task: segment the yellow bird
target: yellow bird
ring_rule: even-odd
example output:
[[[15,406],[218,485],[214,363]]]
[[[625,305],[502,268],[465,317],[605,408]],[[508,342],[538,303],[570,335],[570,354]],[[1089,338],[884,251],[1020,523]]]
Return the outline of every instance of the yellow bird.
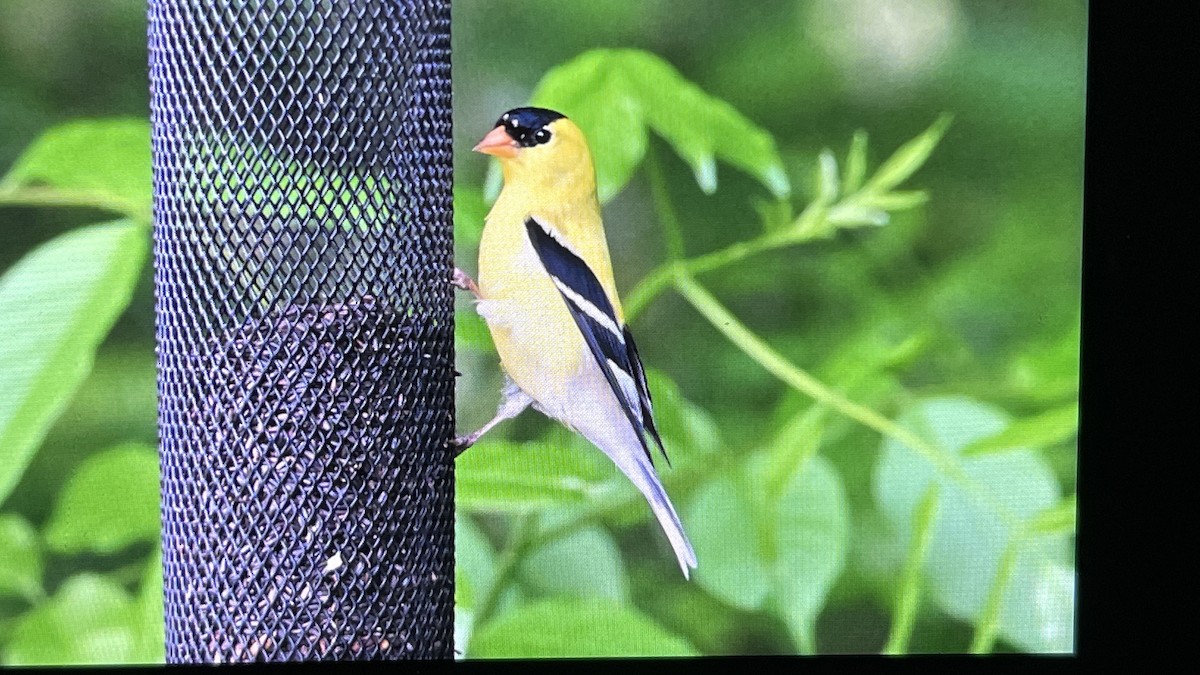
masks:
[[[548,109],[525,107],[507,111],[474,150],[499,158],[505,185],[486,219],[479,248],[479,284],[456,268],[453,283],[477,295],[477,310],[489,326],[507,381],[496,416],[478,431],[454,440],[460,453],[497,424],[531,406],[577,432],[601,449],[644,495],[673,548],[685,577],[698,563],[679,518],[654,470],[647,433],[667,458],[653,418],[652,401],[640,357],[624,318],[616,287],[600,213],[592,158],[582,131],[562,114]]]

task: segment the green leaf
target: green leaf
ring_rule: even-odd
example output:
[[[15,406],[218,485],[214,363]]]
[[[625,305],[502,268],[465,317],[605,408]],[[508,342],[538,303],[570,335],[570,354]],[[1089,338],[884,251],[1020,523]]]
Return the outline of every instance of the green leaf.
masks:
[[[82,228],[61,235],[31,251],[0,278],[0,504],[4,501],[20,478],[46,432],[90,370],[97,347],[128,304],[145,259],[148,241],[145,231],[125,220],[112,223]]]
[[[825,406],[811,405],[802,413],[793,415],[774,436],[761,476],[763,490],[768,499],[777,500],[791,480],[802,467],[816,455],[821,441],[827,410]]]
[[[1048,597],[1046,588],[1062,590],[1055,580],[1070,560],[1070,534],[1026,535],[1030,522],[1060,502],[1060,488],[1042,456],[1028,449],[963,457],[963,450],[974,442],[1000,433],[1008,424],[1007,416],[990,407],[958,397],[924,400],[900,416],[900,423],[927,438],[956,462],[969,482],[954,480],[933,467],[926,458],[894,439],[886,438],[872,484],[876,501],[902,542],[909,542],[915,511],[929,486],[936,485],[939,496],[933,534],[924,569],[932,597],[944,611],[957,618],[986,626],[990,590],[1003,590],[995,604],[998,633],[1020,648],[1033,652],[1063,652],[1072,650],[1073,600],[1062,596]],[[1006,571],[1001,561],[1011,549],[1012,560]]]
[[[790,200],[784,199],[767,200],[763,199],[754,199],[754,206],[762,224],[764,232],[770,233],[785,230],[791,226],[795,217]]]
[[[44,567],[37,532],[26,520],[16,514],[0,514],[0,596],[19,597],[33,603],[43,595],[42,577]]]
[[[758,529],[767,525],[750,497],[731,476],[722,476],[702,485],[683,510],[683,521],[689,524],[689,533],[699,564],[694,573],[695,582],[717,597],[737,607],[748,610],[756,610],[762,606],[770,592],[772,583],[771,562],[763,550]]]
[[[559,658],[614,657],[690,656],[697,654],[691,646],[636,610],[607,600],[597,599],[563,599],[546,600],[523,606],[484,626],[471,642],[471,655],[476,658]]]
[[[753,175],[777,197],[787,196],[791,190],[773,138],[725,102],[708,94],[686,79],[666,61],[648,52],[630,49],[597,49],[586,52],[546,73],[532,96],[532,104],[558,110],[572,119],[586,134],[596,166],[599,197],[605,202],[620,191],[631,177],[646,152],[650,128],[664,138],[692,168],[699,186],[709,194],[716,189],[716,159],[721,159]]]
[[[567,536],[545,544],[524,559],[519,575],[526,588],[539,595],[546,596],[596,597],[619,602],[627,600],[628,590],[625,575],[625,568],[616,544],[606,530],[593,526],[576,531]]]
[[[454,237],[456,245],[469,245],[472,249],[477,248],[488,210],[481,190],[455,185],[453,192],[453,217]]]
[[[839,193],[839,183],[837,162],[831,150],[825,149],[818,155],[817,171],[817,200],[827,204],[832,203],[837,197]]]
[[[150,130],[148,120],[141,118],[115,118],[109,119],[74,121],[54,127],[46,132],[27,148],[0,183],[0,194],[24,187],[44,185],[60,193],[71,193],[93,197],[127,214],[146,218],[150,212],[152,189]]]
[[[1050,339],[1037,340],[1022,346],[1021,350],[1011,361],[1006,375],[1009,386],[1020,395],[1034,403],[1050,404],[1066,402],[1077,402],[1080,370],[1080,348],[1081,328],[1080,317],[1076,316],[1066,331]]]
[[[94,455],[81,464],[62,490],[46,530],[46,541],[52,549],[69,554],[88,552],[104,554],[119,551],[138,541],[156,541],[160,535],[159,492],[159,467],[156,449],[145,445],[135,443],[118,446]]]
[[[1075,528],[1077,507],[1076,502],[1076,497],[1073,495],[1056,506],[1042,512],[1028,524],[1027,530],[1034,535],[1059,534],[1074,534]]]
[[[890,217],[886,211],[870,207],[854,202],[844,202],[829,208],[825,215],[825,219],[829,224],[840,227],[875,226],[880,227],[889,223]]]
[[[878,194],[867,194],[862,200],[864,204],[886,212],[899,212],[912,209],[928,202],[929,196],[927,192],[918,190],[910,191],[895,191]]]
[[[656,422],[671,460],[677,467],[682,468],[693,462],[707,462],[705,455],[718,452],[723,448],[719,426],[710,413],[687,399],[674,381],[663,372],[653,368],[647,368],[647,379],[653,402]]]
[[[485,439],[456,461],[456,502],[459,508],[474,512],[521,512],[563,504],[584,504],[607,493],[609,488],[603,483],[617,475],[616,470],[602,464],[605,459],[599,451],[579,451],[575,448],[543,442],[516,443],[499,439]]]
[[[844,567],[848,539],[849,509],[840,479],[830,463],[821,456],[811,456],[792,471],[775,497],[766,493],[766,503],[758,498],[757,488],[766,484],[769,471],[776,471],[779,464],[759,461],[746,479],[726,475],[702,486],[685,510],[685,521],[692,525],[692,540],[700,563],[695,572],[695,581],[710,593],[741,609],[760,610],[768,600],[799,640],[810,649],[815,620],[832,585]]]
[[[120,586],[97,574],[86,573],[67,579],[54,597],[22,616],[16,624],[4,652],[5,665],[77,665],[130,663],[137,655],[139,618],[134,602]]]
[[[1072,438],[1078,431],[1079,409],[1078,403],[1071,403],[1052,409],[1036,416],[1019,420],[1009,425],[1000,433],[974,442],[963,451],[966,456],[1018,447],[1040,449],[1052,446]]]
[[[455,523],[455,649],[458,657],[465,656],[472,632],[476,605],[493,582],[496,568],[496,555],[490,544],[468,516],[459,516]]]
[[[475,307],[472,305],[458,309],[455,313],[455,351],[472,350],[488,353],[494,353],[495,349],[487,323],[476,313]]]
[[[885,193],[904,182],[924,164],[948,128],[953,118],[948,114],[943,114],[926,130],[900,147],[880,167],[863,188],[864,192],[878,194]]]
[[[824,604],[830,590],[844,568],[849,538],[849,508],[841,481],[833,467],[825,458],[817,456],[805,465],[787,486],[778,501],[776,519],[778,533],[776,537],[777,558],[774,565],[775,601],[781,615],[801,642],[808,641],[815,631],[815,621]]]
[[[469,517],[459,517],[455,523],[456,604],[469,609],[474,608],[477,597],[477,593],[481,593],[491,585],[495,570],[495,552],[488,540]],[[458,584],[461,579],[464,583]]]
[[[844,169],[843,184],[843,194],[854,194],[860,188],[865,174],[867,162],[867,152],[868,136],[864,130],[857,130],[852,137]]]
[[[380,172],[371,173],[364,169],[347,168],[333,173],[313,162],[303,162],[280,154],[267,147],[223,137],[205,139],[215,149],[211,153],[194,159],[195,170],[204,174],[225,177],[220,181],[210,181],[205,184],[204,199],[214,202],[238,204],[245,218],[294,220],[312,227],[339,227],[347,231],[402,226],[402,220],[395,211],[403,191]],[[240,260],[236,255],[229,263]]]
[[[913,631],[921,590],[921,570],[924,566],[932,534],[932,526],[937,507],[938,494],[936,485],[932,485],[926,492],[913,515],[913,523],[908,550],[901,576],[900,586],[896,596],[891,632],[883,650],[883,654],[898,655],[907,653],[909,640]]]
[[[156,547],[155,553],[149,557],[136,601],[138,646],[131,660],[142,663],[165,663],[165,635],[163,575],[161,547]]]

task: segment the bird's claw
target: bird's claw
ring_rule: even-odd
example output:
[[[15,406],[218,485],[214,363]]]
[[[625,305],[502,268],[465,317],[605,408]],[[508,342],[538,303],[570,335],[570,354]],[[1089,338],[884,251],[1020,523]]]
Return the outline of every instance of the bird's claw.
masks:
[[[473,433],[454,438],[447,442],[446,446],[455,450],[455,457],[460,455],[478,440],[478,434]]]
[[[478,296],[480,292],[477,284],[468,274],[459,268],[455,267],[450,283],[457,288],[468,291]]]

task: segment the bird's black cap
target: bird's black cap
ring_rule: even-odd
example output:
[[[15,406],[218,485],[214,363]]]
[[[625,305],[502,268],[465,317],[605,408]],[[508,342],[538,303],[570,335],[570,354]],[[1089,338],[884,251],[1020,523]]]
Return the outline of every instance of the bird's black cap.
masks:
[[[509,110],[497,120],[496,126],[504,126],[507,134],[522,147],[530,147],[544,143],[550,140],[551,134],[547,128],[549,124],[556,120],[566,118],[563,114],[549,109],[533,107],[520,107]]]

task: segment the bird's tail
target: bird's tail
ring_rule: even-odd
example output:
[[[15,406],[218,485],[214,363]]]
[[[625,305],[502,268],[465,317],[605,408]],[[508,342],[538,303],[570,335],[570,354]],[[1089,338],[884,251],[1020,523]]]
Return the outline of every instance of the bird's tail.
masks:
[[[632,428],[621,425],[609,425],[591,429],[580,429],[581,433],[602,450],[633,483],[645,497],[672,546],[685,578],[690,578],[690,569],[697,567],[695,552],[683,529],[682,523],[643,449],[634,435]]]

